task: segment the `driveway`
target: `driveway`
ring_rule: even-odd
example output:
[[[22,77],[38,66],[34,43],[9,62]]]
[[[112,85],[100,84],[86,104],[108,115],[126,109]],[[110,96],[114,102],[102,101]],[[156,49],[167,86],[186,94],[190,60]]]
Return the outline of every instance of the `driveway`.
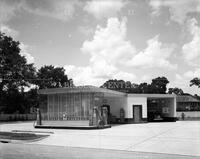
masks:
[[[147,152],[157,153],[174,154],[194,156],[200,156],[200,121],[180,121],[176,122],[156,123],[134,124],[116,125],[111,128],[107,129],[95,130],[66,130],[44,129],[34,129],[32,126],[33,123],[28,122],[24,123],[0,124],[0,131],[23,130],[30,131],[34,131],[53,132],[49,137],[39,141],[28,143],[27,144],[49,145],[56,146],[74,147],[89,148],[101,149],[120,150],[128,151]]]

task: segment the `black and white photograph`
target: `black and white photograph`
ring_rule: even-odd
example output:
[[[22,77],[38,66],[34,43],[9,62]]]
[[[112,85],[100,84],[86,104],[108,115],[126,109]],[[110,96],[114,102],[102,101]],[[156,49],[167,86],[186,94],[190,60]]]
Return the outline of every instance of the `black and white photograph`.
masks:
[[[200,0],[0,0],[0,159],[132,159],[200,159]]]

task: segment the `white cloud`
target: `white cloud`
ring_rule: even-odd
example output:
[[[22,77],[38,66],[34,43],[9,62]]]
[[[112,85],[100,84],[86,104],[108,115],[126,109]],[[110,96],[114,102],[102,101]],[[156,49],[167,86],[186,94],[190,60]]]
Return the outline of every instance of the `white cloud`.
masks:
[[[158,67],[160,68],[173,69],[177,67],[169,62],[169,60],[175,45],[169,45],[159,42],[157,35],[152,39],[148,40],[147,44],[148,44],[147,48],[142,51],[138,53],[135,47],[131,43],[131,42],[126,39],[127,28],[126,24],[128,19],[124,18],[121,21],[117,18],[108,18],[106,27],[97,26],[97,27],[92,40],[86,40],[83,44],[81,48],[82,52],[90,55],[90,64],[86,67],[82,67],[70,66],[68,69],[73,67],[72,71],[67,71],[68,75],[76,81],[80,83],[84,83],[87,77],[87,82],[90,81],[96,85],[98,85],[98,82],[104,81],[115,78],[119,79],[128,80],[132,81],[136,79],[136,75],[121,70],[120,68],[125,67],[132,67],[136,66],[141,67]],[[79,72],[75,74],[73,72]],[[80,77],[83,75],[83,78]]]
[[[141,82],[145,82],[150,83],[153,78],[149,75],[146,74],[141,77]]]
[[[126,40],[126,25],[127,19],[123,18],[121,22],[116,18],[111,18],[109,19],[108,19],[106,28],[100,27],[102,26],[97,26],[97,28],[94,35],[93,40],[89,41],[85,41],[81,49],[84,53],[89,53],[91,57],[90,60],[91,65],[94,71],[93,72],[95,76],[100,77],[114,77],[112,76],[117,74],[115,73],[119,71],[117,67],[119,63],[120,64],[135,53],[135,49],[131,44],[130,42]]]
[[[86,4],[84,8],[84,10],[88,12],[88,13],[93,15],[95,18],[99,19],[104,18],[108,18],[114,16],[116,16],[119,11],[127,4],[127,1],[123,0],[116,0],[118,1],[114,0],[92,0],[87,2],[86,3]]]
[[[162,5],[162,1],[158,0],[150,0],[150,2],[149,3],[152,8],[152,15],[158,16],[160,13],[160,8]]]
[[[16,12],[15,14],[16,10],[18,10],[20,8],[21,4],[22,3],[17,3],[16,1],[12,1],[10,5],[10,2],[9,4],[7,0],[0,0],[0,24],[2,24],[8,21],[14,16],[15,16]]]
[[[94,63],[98,61],[102,61],[104,64],[104,60],[108,65],[115,65],[121,63],[134,55],[136,51],[133,45],[131,45],[130,41],[126,41],[126,29],[127,29],[126,25],[127,19],[123,18],[121,22],[116,18],[109,18],[107,22],[107,24],[106,28],[100,27],[102,26],[97,26],[94,36],[92,41],[85,41],[81,49],[83,52],[88,53],[91,55],[90,62]]]
[[[14,38],[18,36],[19,32],[13,29],[6,25],[0,25],[0,31],[4,33],[8,36],[10,36]]]
[[[10,20],[12,17],[17,15],[17,13],[23,10],[37,15],[49,17],[57,19],[63,21],[67,21],[73,18],[73,17],[75,13],[75,7],[81,5],[81,2],[77,0],[68,0],[70,1],[62,0],[56,0],[58,1],[52,0],[20,0],[16,1],[12,0],[1,0],[0,3],[0,23],[6,22]]]
[[[179,24],[183,24],[186,19],[187,19],[187,15],[190,13],[198,12],[199,14],[200,10],[200,0],[151,0],[150,3],[149,3],[152,8],[152,14],[158,16],[160,14],[161,10],[162,7],[166,7],[169,8],[170,16],[171,20],[172,20],[179,23]]]
[[[92,27],[88,26],[79,26],[78,29],[79,32],[86,36],[92,35],[94,33],[94,29]]]
[[[177,87],[183,89],[185,91],[187,91],[189,85],[189,81],[191,81],[183,75],[181,75],[177,73],[176,75],[175,73],[175,79],[172,81],[170,81],[170,84],[168,88],[169,88],[172,87],[170,88]]]
[[[117,72],[114,76],[113,74],[113,79],[123,79],[129,81],[133,81],[137,78],[136,77],[133,73],[130,73],[126,72],[121,71]]]
[[[20,46],[21,52],[20,50],[20,55],[25,57],[27,61],[28,64],[33,63],[34,63],[34,57],[29,53],[28,53],[30,50],[30,46],[27,45],[23,43],[20,43],[19,48]]]
[[[199,65],[200,57],[200,26],[199,28],[197,20],[193,18],[194,19],[189,20],[188,23],[188,29],[191,35],[193,36],[191,41],[188,43],[184,44],[182,48],[183,56],[186,62],[188,62],[188,64],[193,65]]]
[[[64,21],[68,21],[68,20],[72,19],[75,13],[75,6],[79,6],[80,4],[78,0],[68,0],[70,1],[62,0],[56,0],[58,1],[52,0],[34,0],[34,2],[31,0],[26,0],[25,4],[23,6],[26,10],[34,14],[41,15],[41,16],[45,16],[53,18]]]
[[[68,78],[72,78],[75,85],[91,85],[98,86],[102,85],[105,81],[105,79],[104,78],[96,77],[94,76],[92,67],[89,66],[85,67],[79,67],[72,65],[68,65],[64,66],[64,67],[66,71],[66,74],[70,77]]]
[[[81,49],[83,53],[86,53],[90,55],[90,63],[88,67],[65,66],[66,72],[70,77],[74,79],[75,84],[88,84],[99,85],[103,84],[106,80],[114,78],[122,79],[127,80],[134,80],[136,75],[126,72],[119,70],[119,65],[121,65],[123,61],[126,61],[129,57],[133,56],[135,52],[135,48],[131,44],[130,42],[126,40],[126,25],[127,19],[123,18],[120,22],[117,18],[110,18],[107,22],[107,26],[104,28],[98,25],[97,27],[92,40],[90,41],[85,41]]]
[[[173,80],[170,80],[170,82],[167,86],[168,90],[169,88],[173,88],[177,87],[183,89],[184,90],[186,90],[184,89],[188,87],[187,83],[188,85],[188,81],[187,81],[179,74],[175,74],[175,76]]]
[[[177,73],[175,76],[175,79],[172,81],[170,81],[170,87],[177,87],[182,89],[185,93],[198,94],[199,94],[199,88],[195,87],[189,87],[190,83],[191,80],[195,77],[199,77],[200,75],[200,69],[197,69],[193,71],[188,71],[182,74]]]
[[[195,70],[193,71],[188,71],[184,73],[184,76],[190,79],[192,79],[196,77],[200,77],[200,66],[199,68],[195,68]]]
[[[63,67],[66,69],[66,73],[69,77],[73,79],[75,85],[90,85],[99,86],[103,84],[106,80],[111,79],[121,79],[125,80],[132,81],[136,79],[136,77],[134,74],[117,70],[111,73],[110,76],[109,76],[102,74],[99,76],[96,75],[101,73],[100,72],[91,66],[82,67],[78,67],[73,65],[67,65]],[[103,73],[105,73],[104,71]]]
[[[158,36],[155,36],[155,37],[147,41],[147,48],[137,54],[130,60],[126,63],[129,66],[141,66],[145,68],[150,68],[154,67],[170,69],[176,69],[177,67],[177,65],[171,64],[169,60],[170,57],[174,49],[174,45],[171,45],[163,44],[159,41]]]

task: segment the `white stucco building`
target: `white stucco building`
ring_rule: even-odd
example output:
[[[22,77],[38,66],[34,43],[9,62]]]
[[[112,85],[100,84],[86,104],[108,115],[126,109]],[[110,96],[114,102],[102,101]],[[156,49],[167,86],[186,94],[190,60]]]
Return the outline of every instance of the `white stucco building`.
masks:
[[[93,114],[93,109],[96,108],[99,110],[99,115],[101,115],[101,109],[106,107],[108,114],[108,123],[139,123],[155,121],[176,121],[176,96],[172,94],[130,94],[96,87],[92,86],[81,86],[77,87],[69,88],[64,88],[42,89],[37,92],[43,96],[43,101],[40,105],[40,109],[41,111],[43,124],[50,125],[65,125],[69,124],[80,125],[90,125],[90,120]]]

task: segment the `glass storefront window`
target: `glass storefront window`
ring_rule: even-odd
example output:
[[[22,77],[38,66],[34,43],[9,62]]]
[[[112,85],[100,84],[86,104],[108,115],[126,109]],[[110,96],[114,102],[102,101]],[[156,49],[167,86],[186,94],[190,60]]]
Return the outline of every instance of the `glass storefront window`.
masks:
[[[63,119],[65,116],[65,119],[70,120],[84,120],[89,119],[89,114],[90,116],[92,112],[92,108],[94,105],[94,93],[83,93],[79,92],[81,93],[74,93],[58,94],[48,95],[47,110],[47,119],[50,120],[65,120]]]

